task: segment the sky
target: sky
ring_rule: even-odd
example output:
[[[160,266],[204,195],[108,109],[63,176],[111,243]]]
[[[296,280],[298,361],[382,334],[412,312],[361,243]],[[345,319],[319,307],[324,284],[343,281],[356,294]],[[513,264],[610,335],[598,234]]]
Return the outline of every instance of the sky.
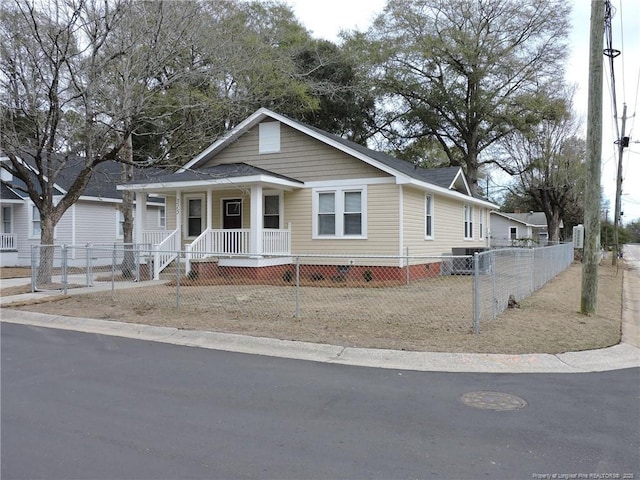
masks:
[[[612,21],[613,47],[623,52],[614,61],[614,70],[616,81],[618,120],[618,130],[621,131],[622,104],[627,103],[627,117],[625,135],[631,137],[630,147],[624,149],[622,168],[623,175],[622,194],[622,223],[627,223],[640,218],[640,120],[636,114],[638,106],[638,92],[640,69],[640,0],[610,0],[615,10]],[[338,35],[341,30],[366,30],[376,16],[383,11],[386,0],[283,0],[292,7],[300,22],[316,37],[338,42]],[[589,72],[589,37],[591,0],[568,0],[572,5],[572,30],[569,37],[570,50],[566,78],[569,83],[578,86],[573,108],[582,122],[586,121],[588,100],[587,91]],[[610,207],[609,220],[612,221],[615,204],[616,181],[619,153],[615,142],[617,138],[611,98],[610,68],[605,56],[604,77],[602,171],[601,183],[604,197],[609,200]],[[586,138],[586,122],[582,131]]]

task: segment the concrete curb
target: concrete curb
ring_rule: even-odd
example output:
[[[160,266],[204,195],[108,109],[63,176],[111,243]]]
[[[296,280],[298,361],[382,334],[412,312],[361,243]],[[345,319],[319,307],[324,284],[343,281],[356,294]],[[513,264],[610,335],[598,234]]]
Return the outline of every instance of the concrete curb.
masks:
[[[640,367],[640,349],[632,345],[622,344],[599,350],[563,353],[558,355],[546,354],[517,355],[417,352],[345,347],[222,333],[182,330],[170,327],[160,327],[119,322],[62,316],[3,309],[1,322],[69,330],[202,348],[345,365],[418,371],[494,373],[575,373],[605,371],[627,368]]]

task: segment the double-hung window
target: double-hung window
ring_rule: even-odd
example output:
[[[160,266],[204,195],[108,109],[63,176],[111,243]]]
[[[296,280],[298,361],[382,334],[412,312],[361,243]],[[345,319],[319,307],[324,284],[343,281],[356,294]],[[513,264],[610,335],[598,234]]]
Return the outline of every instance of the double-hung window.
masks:
[[[197,237],[202,233],[203,217],[203,198],[199,197],[187,198],[187,216],[186,221],[187,233],[187,237]]]
[[[314,217],[313,234],[314,238],[362,238],[366,236],[366,188],[337,188],[335,189],[317,189],[314,193]]]
[[[470,205],[464,205],[464,239],[473,239],[473,207]]]
[[[432,195],[425,195],[425,239],[434,239],[434,227],[433,222],[434,218],[434,203]]]
[[[2,206],[2,233],[7,234],[13,234],[12,227],[12,206]]]
[[[267,229],[280,229],[280,195],[264,195],[264,202],[263,227]]]
[[[166,209],[164,206],[160,206],[158,210],[158,227],[162,229],[166,229]]]
[[[479,237],[480,239],[484,239],[484,225],[485,209],[480,207],[479,212]]]
[[[32,212],[31,221],[31,237],[39,237],[41,234],[41,222],[40,213],[38,209],[34,204],[31,207]]]

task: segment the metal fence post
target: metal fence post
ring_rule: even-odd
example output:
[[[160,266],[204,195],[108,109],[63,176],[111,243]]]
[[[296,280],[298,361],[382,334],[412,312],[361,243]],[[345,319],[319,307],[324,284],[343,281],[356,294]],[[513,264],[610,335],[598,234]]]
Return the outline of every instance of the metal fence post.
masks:
[[[473,279],[473,330],[474,334],[480,334],[480,287],[479,264],[479,253],[475,251],[473,258],[473,272],[474,270]]]
[[[497,295],[496,289],[497,290],[496,286],[497,280],[497,264],[496,251],[492,250],[490,253],[491,257],[490,256],[491,261],[492,291],[492,318],[494,321],[497,316],[497,301],[496,293]]]
[[[87,287],[91,286],[91,281],[92,277],[91,272],[91,259],[92,253],[91,244],[86,244],[86,248],[85,252],[86,260],[85,283]]]
[[[406,266],[406,285],[410,285],[410,272],[409,253],[409,247],[406,247],[405,268]]]
[[[180,308],[180,279],[181,275],[180,266],[180,253],[179,251],[176,260],[176,306]]]
[[[37,287],[37,269],[36,258],[38,246],[32,243],[31,248],[31,292],[34,293]]]
[[[140,282],[140,244],[135,244],[134,249],[135,247],[135,280],[136,282]]]
[[[66,295],[68,291],[67,263],[68,261],[68,247],[66,243],[61,246],[61,252],[62,256],[61,263],[61,279],[63,294]]]
[[[117,258],[116,257],[116,247],[114,243],[113,247],[112,256],[112,262],[111,283],[111,300],[114,301],[115,297],[115,274]]]
[[[300,317],[299,301],[300,289],[300,257],[296,257],[296,279],[295,302],[295,317],[298,318]]]

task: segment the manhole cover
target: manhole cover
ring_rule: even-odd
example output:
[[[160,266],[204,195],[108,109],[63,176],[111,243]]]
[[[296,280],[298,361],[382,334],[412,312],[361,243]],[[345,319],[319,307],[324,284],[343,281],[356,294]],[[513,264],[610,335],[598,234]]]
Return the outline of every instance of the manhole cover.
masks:
[[[524,408],[527,404],[525,400],[518,396],[499,392],[487,391],[478,391],[463,394],[460,399],[463,403],[469,406],[481,409],[485,409],[503,411],[516,410]]]

